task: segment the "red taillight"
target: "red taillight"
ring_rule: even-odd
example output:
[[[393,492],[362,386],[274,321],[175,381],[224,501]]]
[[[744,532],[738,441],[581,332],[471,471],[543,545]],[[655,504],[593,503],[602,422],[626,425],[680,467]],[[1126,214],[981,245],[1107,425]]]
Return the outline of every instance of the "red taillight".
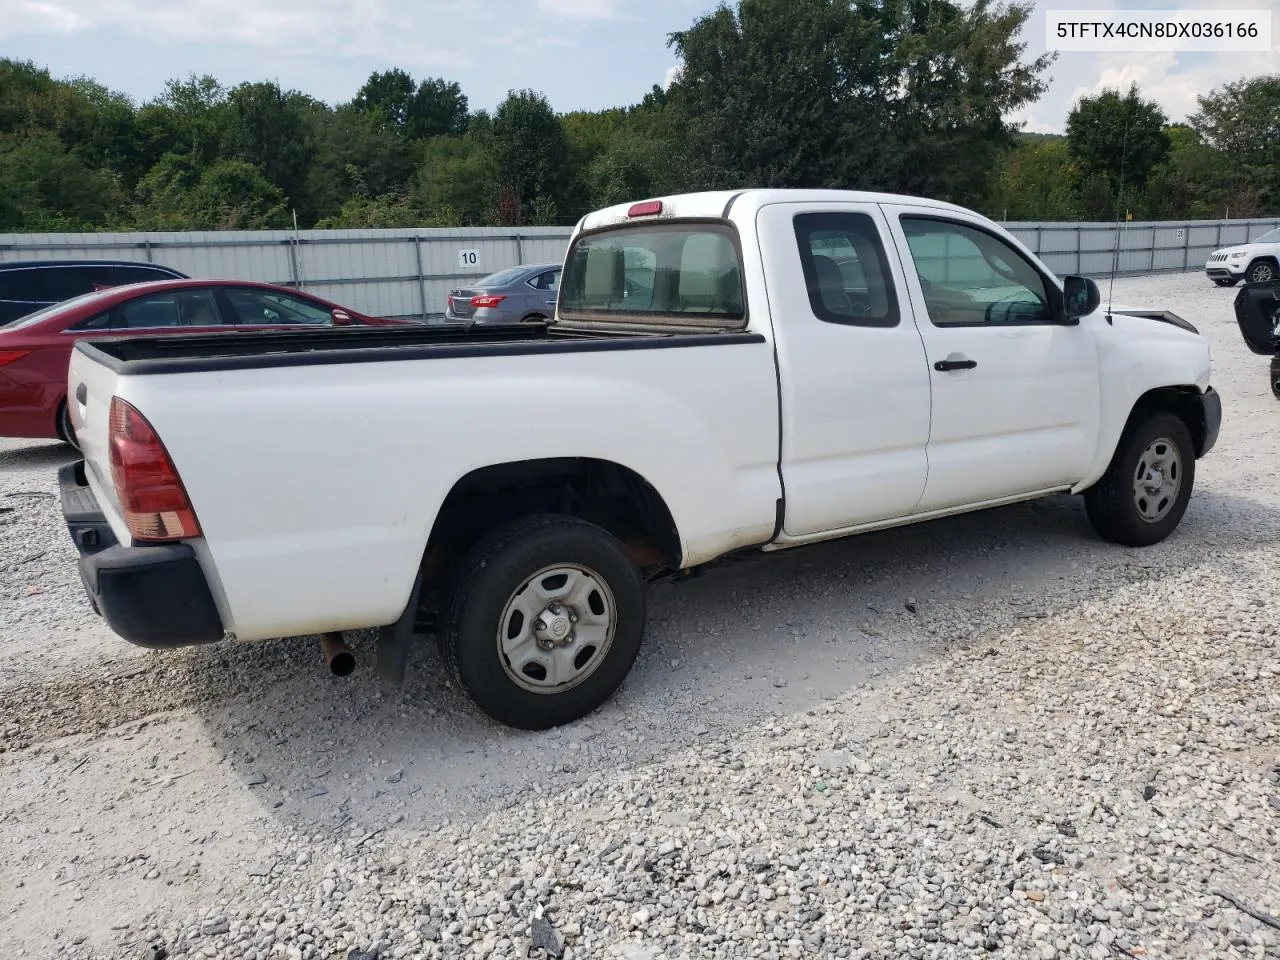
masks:
[[[654,200],[635,204],[629,208],[627,217],[634,217],[655,215],[661,213],[663,209],[663,202]]]
[[[161,441],[145,418],[132,406],[118,397],[112,397],[109,415],[109,448],[112,479],[124,518],[133,538],[142,541],[171,541],[202,536],[200,526],[178,474]]]
[[[10,364],[28,355],[31,351],[23,350],[0,350],[0,367]]]
[[[483,295],[471,297],[470,304],[472,308],[491,308],[497,306],[506,299],[506,295]]]

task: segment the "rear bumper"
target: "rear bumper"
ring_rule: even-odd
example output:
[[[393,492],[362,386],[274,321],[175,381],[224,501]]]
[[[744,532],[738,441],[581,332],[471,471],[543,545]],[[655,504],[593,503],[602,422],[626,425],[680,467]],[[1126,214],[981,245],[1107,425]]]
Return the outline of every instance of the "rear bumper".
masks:
[[[1208,387],[1199,398],[1204,428],[1203,440],[1197,452],[1197,457],[1204,457],[1215,445],[1219,434],[1222,418],[1222,408],[1220,396],[1213,387]]]
[[[83,460],[60,468],[58,476],[64,517],[71,537],[81,555],[78,566],[84,588],[94,609],[120,637],[139,646],[162,649],[214,642],[224,638],[224,629],[207,582],[191,545],[183,543],[136,546],[120,546],[85,477]]]

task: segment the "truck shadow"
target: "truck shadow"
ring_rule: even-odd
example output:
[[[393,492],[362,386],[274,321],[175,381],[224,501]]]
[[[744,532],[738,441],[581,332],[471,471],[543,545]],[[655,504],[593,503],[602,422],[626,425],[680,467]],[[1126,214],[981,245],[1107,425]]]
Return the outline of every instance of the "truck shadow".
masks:
[[[486,720],[447,679],[433,642],[424,637],[412,660],[404,690],[387,691],[372,671],[372,638],[358,636],[353,644],[366,671],[340,681],[325,674],[314,638],[276,643],[268,673],[281,679],[240,698],[221,691],[193,691],[196,713],[245,786],[271,815],[324,830],[355,821],[360,827],[424,827],[448,818],[475,818],[532,794],[562,790],[589,776],[657,760],[671,751],[719,742],[776,714],[812,709],[860,684],[877,685],[923,656],[943,655],[953,645],[988,643],[1026,618],[1048,618],[1133,584],[1179,573],[1209,560],[1229,564],[1231,554],[1280,541],[1280,513],[1275,506],[1209,490],[1197,492],[1184,523],[1168,542],[1143,550],[1125,550],[1093,537],[1078,498],[1054,498],[727,564],[691,581],[652,590],[647,641],[629,679],[613,700],[583,722],[543,733],[512,731]],[[221,646],[189,655],[226,657],[245,647]],[[191,683],[216,674],[190,668]]]
[[[21,445],[10,445],[0,440],[0,477],[11,471],[23,471],[49,469],[51,479],[58,468],[79,458],[78,452],[70,445],[57,441],[49,441],[45,443],[21,441]]]

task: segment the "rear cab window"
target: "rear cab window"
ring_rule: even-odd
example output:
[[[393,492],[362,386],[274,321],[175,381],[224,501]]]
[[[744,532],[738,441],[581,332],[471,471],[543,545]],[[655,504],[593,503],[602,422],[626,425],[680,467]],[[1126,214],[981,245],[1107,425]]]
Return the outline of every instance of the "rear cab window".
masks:
[[[559,290],[559,321],[565,325],[628,327],[639,330],[693,328],[741,331],[748,322],[737,233],[723,221],[673,221],[614,227],[579,236],[568,255]]]

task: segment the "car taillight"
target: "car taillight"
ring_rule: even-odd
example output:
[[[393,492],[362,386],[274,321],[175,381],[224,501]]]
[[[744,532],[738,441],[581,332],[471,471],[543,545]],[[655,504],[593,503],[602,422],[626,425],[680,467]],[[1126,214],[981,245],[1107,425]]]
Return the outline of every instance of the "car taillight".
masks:
[[[126,524],[133,538],[140,541],[173,541],[201,536],[201,529],[184,487],[165,448],[149,423],[135,408],[118,397],[112,397],[109,415],[109,448],[112,479]]]
[[[0,350],[0,367],[14,362],[29,354],[31,351],[23,350]]]
[[[491,308],[497,306],[506,299],[506,295],[481,295],[472,297],[469,304],[474,308]]]

